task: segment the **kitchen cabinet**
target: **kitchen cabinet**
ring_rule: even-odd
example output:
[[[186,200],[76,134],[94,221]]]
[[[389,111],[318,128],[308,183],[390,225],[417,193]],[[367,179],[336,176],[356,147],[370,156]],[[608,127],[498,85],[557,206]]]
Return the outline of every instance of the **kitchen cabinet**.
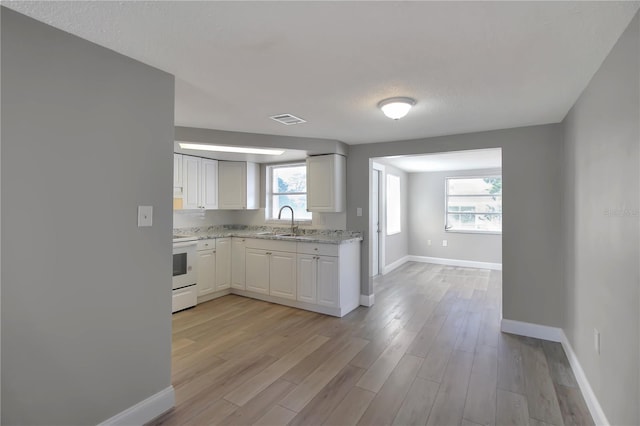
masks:
[[[339,308],[340,304],[339,261],[339,250],[338,246],[333,246],[308,243],[299,243],[297,249],[298,253],[297,257],[298,271],[297,279],[298,299],[300,301],[331,307]]]
[[[206,296],[216,291],[216,259],[215,240],[204,240],[207,242],[198,242],[197,259],[197,291],[198,297]]]
[[[296,242],[290,242],[257,239],[246,239],[246,266],[245,270],[246,290],[252,292],[273,296],[280,298],[296,300]]]
[[[246,286],[245,272],[246,264],[245,258],[246,242],[244,238],[233,237],[231,243],[231,287],[236,289],[245,290]]]
[[[262,249],[250,248],[246,248],[246,256],[245,260],[246,264],[246,290],[262,294],[269,294],[269,251]]]
[[[231,288],[231,238],[218,238],[215,242],[216,248],[215,252],[216,258],[215,281],[215,291]]]
[[[336,154],[328,154],[308,157],[306,161],[307,173],[307,210],[313,212],[343,212],[346,206],[346,157]]]
[[[218,203],[218,161],[209,159],[183,155],[182,172],[183,170],[183,209],[217,209]]]
[[[315,304],[317,301],[316,289],[317,289],[317,256],[308,254],[297,254],[297,300],[308,303]]]
[[[270,289],[269,294],[273,296],[296,300],[296,253],[291,253],[274,251],[269,254],[270,259],[269,266],[269,275]]]
[[[232,292],[241,295],[341,317],[359,306],[360,290],[360,243],[336,244],[247,238],[245,252],[245,289],[233,285]]]
[[[338,266],[338,257],[322,256],[317,256],[316,263],[317,261],[317,304],[325,306],[339,308],[340,304],[340,296],[338,275],[339,271]]]
[[[183,160],[183,155],[181,154],[174,153],[174,161],[173,166],[174,174],[173,187],[182,189],[183,184],[183,174],[182,170]]]
[[[259,164],[248,162],[224,161],[218,161],[218,209],[233,209],[237,210],[246,209],[255,209],[259,208],[259,196],[260,192],[259,175]]]

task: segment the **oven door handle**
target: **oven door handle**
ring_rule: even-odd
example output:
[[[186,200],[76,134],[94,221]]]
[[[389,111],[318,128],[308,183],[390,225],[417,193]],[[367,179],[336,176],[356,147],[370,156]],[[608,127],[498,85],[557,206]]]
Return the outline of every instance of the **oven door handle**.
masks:
[[[187,247],[194,246],[198,243],[196,241],[192,241],[190,242],[181,242],[173,243],[173,248],[182,248]]]

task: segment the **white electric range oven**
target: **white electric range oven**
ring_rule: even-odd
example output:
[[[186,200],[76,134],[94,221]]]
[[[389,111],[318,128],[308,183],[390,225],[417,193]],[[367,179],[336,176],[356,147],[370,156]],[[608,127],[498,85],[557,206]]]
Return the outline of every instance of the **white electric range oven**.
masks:
[[[195,306],[197,303],[196,272],[196,256],[197,238],[185,236],[173,236],[173,268],[172,291],[172,313]]]

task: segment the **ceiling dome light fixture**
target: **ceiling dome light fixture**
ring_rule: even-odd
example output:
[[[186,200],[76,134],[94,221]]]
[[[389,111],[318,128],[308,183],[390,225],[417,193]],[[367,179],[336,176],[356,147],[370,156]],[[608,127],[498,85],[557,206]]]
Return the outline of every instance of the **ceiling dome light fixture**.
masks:
[[[397,120],[404,117],[409,111],[416,103],[414,99],[406,97],[395,97],[391,98],[385,99],[378,103],[378,106],[386,116],[394,120]]]

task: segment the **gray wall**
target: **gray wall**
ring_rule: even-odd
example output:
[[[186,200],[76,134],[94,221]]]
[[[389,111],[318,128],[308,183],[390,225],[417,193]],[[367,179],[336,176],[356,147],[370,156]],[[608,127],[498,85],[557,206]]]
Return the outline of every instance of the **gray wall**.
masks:
[[[2,15],[2,159],[2,322],[2,424],[96,424],[170,386],[171,315],[171,196],[174,88],[173,77],[121,55],[3,8]],[[154,205],[153,228],[137,228],[137,205]]]
[[[436,172],[416,173],[409,173],[409,225],[411,232],[411,237],[409,241],[409,251],[411,255],[494,263],[502,263],[502,236],[498,234],[468,233],[456,232],[445,232],[445,181],[446,177],[467,176],[500,175],[501,169],[485,169],[483,170],[471,170]],[[442,247],[442,240],[447,240],[448,246]],[[428,239],[432,244],[428,246]]]
[[[347,162],[347,195],[348,199],[347,228],[364,232],[363,253],[361,258],[362,294],[372,294],[372,283],[369,277],[369,263],[370,249],[368,239],[369,193],[370,176],[368,159],[392,155],[405,155],[487,148],[502,148],[504,188],[503,255],[503,316],[508,319],[523,321],[559,327],[562,322],[562,302],[560,247],[560,203],[561,199],[560,166],[562,147],[562,128],[558,125],[547,125],[396,142],[354,145],[350,147]],[[363,209],[363,217],[358,217],[355,210],[359,207]]]
[[[640,231],[639,222],[640,162],[639,151],[640,35],[637,15],[565,119],[564,239],[566,310],[563,328],[610,423],[620,425],[640,424],[639,395],[639,285]],[[597,354],[594,348],[594,327],[601,332],[601,354]]]
[[[409,231],[408,212],[409,208],[408,201],[408,173],[389,165],[385,165],[385,170],[383,174],[383,184],[386,189],[386,183],[387,175],[390,174],[400,177],[401,203],[401,232],[391,235],[386,235],[386,222],[385,225],[385,259],[383,268],[399,260],[408,255],[408,239]],[[381,216],[386,219],[386,213]],[[383,203],[386,207],[386,199]]]

